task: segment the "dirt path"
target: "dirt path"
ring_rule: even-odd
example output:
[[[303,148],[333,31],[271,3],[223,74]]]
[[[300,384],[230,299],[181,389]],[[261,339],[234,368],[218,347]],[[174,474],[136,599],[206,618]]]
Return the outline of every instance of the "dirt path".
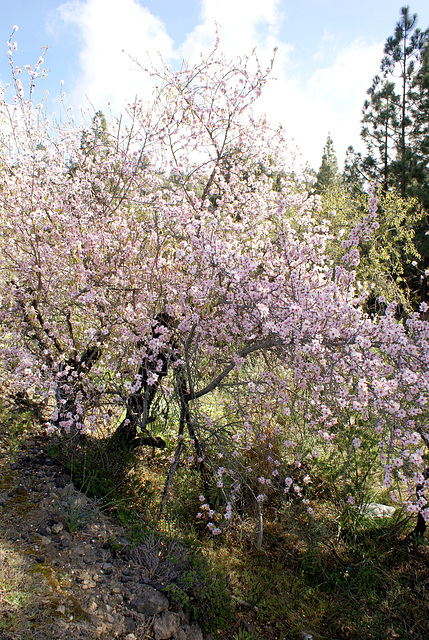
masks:
[[[74,489],[70,477],[58,463],[46,454],[46,440],[40,436],[24,442],[16,453],[11,454],[7,434],[0,435],[0,640],[106,640],[116,638],[131,640],[155,639],[202,640],[203,636],[197,625],[190,625],[188,617],[180,610],[171,608],[165,596],[150,584],[150,576],[143,566],[125,560],[114,550],[123,549],[128,545],[123,529],[100,511],[96,504]]]

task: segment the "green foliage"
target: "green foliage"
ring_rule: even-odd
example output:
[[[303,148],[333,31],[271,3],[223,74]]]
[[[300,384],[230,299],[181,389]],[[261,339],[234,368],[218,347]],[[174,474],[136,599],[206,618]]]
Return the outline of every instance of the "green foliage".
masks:
[[[378,299],[381,295],[388,301],[395,300],[406,306],[416,304],[421,284],[420,276],[424,273],[416,267],[421,259],[416,240],[416,229],[425,226],[426,216],[415,200],[402,198],[393,190],[385,193],[380,189],[378,195],[378,216],[376,222],[379,228],[374,228],[371,238],[361,243],[361,260],[357,270],[358,282],[372,292],[368,310],[371,314],[383,312],[383,305],[379,306]],[[333,241],[329,249],[335,264],[341,264],[343,250],[337,239],[347,237],[350,232],[363,218],[367,200],[367,195],[363,193],[358,194],[350,192],[347,185],[337,184],[334,188],[323,191],[321,217],[329,222],[333,237]]]
[[[168,538],[151,533],[136,546],[129,554],[132,560],[137,562],[144,568],[150,582],[160,585],[170,600],[180,605],[190,613],[192,620],[196,621],[207,631],[213,631],[225,627],[232,618],[233,607],[231,598],[227,589],[226,580],[222,572],[211,564],[199,546],[189,540],[182,542],[174,538]]]
[[[413,129],[412,140],[414,153],[411,179],[412,181],[412,193],[422,204],[426,211],[429,211],[429,178],[427,169],[427,165],[429,154],[429,40],[426,44],[422,54],[421,65],[414,78],[413,92],[414,100],[412,105]]]
[[[323,152],[321,164],[317,176],[317,180],[314,188],[315,188],[316,193],[322,193],[327,189],[335,188],[340,178],[338,170],[338,165],[336,156],[333,145],[333,142],[329,133],[327,139]]]
[[[71,483],[68,488],[68,492],[62,502],[57,502],[56,509],[59,514],[69,533],[73,533],[77,530],[86,525],[90,520],[94,518],[94,505],[88,502],[83,494],[75,490]]]
[[[368,90],[369,99],[365,101],[363,108],[362,128],[361,135],[367,147],[367,154],[361,163],[361,170],[369,180],[376,180],[382,187],[384,192],[395,183],[392,156],[399,145],[399,139],[400,123],[399,118],[400,98],[396,92],[395,83],[376,76],[371,86]]]
[[[402,197],[415,194],[410,191],[415,152],[414,148],[417,135],[413,120],[413,110],[415,110],[417,94],[414,89],[416,75],[419,70],[423,52],[429,32],[422,32],[416,28],[417,15],[410,13],[409,7],[402,7],[400,20],[396,24],[394,34],[387,39],[384,49],[384,55],[380,67],[381,74],[376,76],[368,92],[369,98],[364,102],[362,125],[362,137],[367,147],[367,154],[361,164],[361,169],[369,180],[376,180],[382,187],[384,192],[391,188],[396,188]]]
[[[401,16],[395,27],[394,34],[387,39],[380,67],[380,74],[375,76],[363,108],[361,135],[368,151],[363,155],[356,153],[350,146],[346,160],[344,177],[348,190],[355,195],[359,193],[365,183],[374,182],[378,184],[383,194],[397,194],[413,203],[407,211],[408,220],[403,226],[413,229],[412,243],[415,251],[410,252],[410,235],[406,239],[406,251],[400,258],[400,268],[395,265],[389,272],[394,279],[398,276],[404,296],[409,293],[409,300],[414,309],[418,309],[420,302],[427,300],[428,294],[427,270],[429,266],[429,243],[426,235],[429,206],[427,167],[429,150],[428,136],[429,94],[428,70],[429,66],[429,29],[423,32],[416,28],[417,14],[411,14],[409,6],[401,7]],[[395,242],[398,248],[401,238],[394,224]],[[391,233],[388,227],[387,252],[391,250]],[[382,251],[381,260],[386,260],[386,251]],[[408,263],[409,253],[415,254]],[[379,247],[374,246],[374,256]],[[396,256],[390,253],[389,259]]]
[[[74,484],[83,490],[88,497],[112,499],[122,494],[121,485],[125,485],[128,472],[136,463],[135,454],[126,447],[122,447],[117,443],[113,446],[110,441],[89,436],[79,437],[73,436],[63,436],[56,442],[54,441],[50,452],[53,457],[59,458],[69,471]]]
[[[255,634],[250,631],[243,628],[240,628],[236,634],[234,636],[234,640],[256,640]]]

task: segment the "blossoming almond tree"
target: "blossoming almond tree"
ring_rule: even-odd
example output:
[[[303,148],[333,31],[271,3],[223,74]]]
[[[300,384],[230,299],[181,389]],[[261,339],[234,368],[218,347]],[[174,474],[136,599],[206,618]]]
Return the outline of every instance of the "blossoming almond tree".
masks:
[[[350,466],[362,450],[376,451],[385,486],[392,489],[392,497],[428,518],[424,494],[414,495],[416,483],[424,487],[424,454],[429,435],[427,408],[429,389],[428,323],[416,314],[404,324],[396,322],[394,301],[381,318],[370,318],[361,311],[365,293],[356,281],[360,239],[370,237],[377,217],[377,200],[371,196],[367,217],[342,242],[342,260],[335,264],[326,248],[332,243],[328,221],[316,223],[319,201],[307,194],[291,171],[282,132],[273,130],[250,110],[268,77],[253,57],[228,63],[215,52],[197,66],[157,74],[158,86],[149,109],[140,100],[129,106],[128,125],[102,124],[99,115],[85,131],[69,124],[57,128],[40,117],[41,110],[25,99],[19,87],[14,105],[2,98],[2,162],[0,184],[2,310],[1,314],[3,378],[16,390],[24,390],[53,407],[47,429],[85,435],[102,422],[124,444],[165,446],[164,438],[149,433],[161,397],[178,406],[177,438],[160,510],[168,497],[170,484],[180,461],[187,457],[200,468],[203,490],[199,516],[215,534],[234,516],[235,505],[244,491],[253,496],[262,523],[262,507],[274,490],[296,495],[312,510],[304,485],[310,477],[293,471],[334,455],[343,461],[343,500],[354,501]],[[217,490],[223,497],[223,509],[213,509],[213,495]]]

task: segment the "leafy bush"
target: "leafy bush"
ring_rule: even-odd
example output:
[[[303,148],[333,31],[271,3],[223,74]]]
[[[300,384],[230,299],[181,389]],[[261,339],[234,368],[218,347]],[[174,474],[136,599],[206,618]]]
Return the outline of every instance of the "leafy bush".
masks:
[[[213,631],[219,628],[223,628],[231,620],[233,611],[232,600],[227,590],[225,576],[217,569],[212,566],[202,551],[191,543],[185,544],[177,540],[159,536],[152,532],[141,542],[131,550],[127,552],[131,560],[144,567],[149,582],[166,593],[169,599],[181,606],[191,615],[191,619],[197,622],[207,631]]]

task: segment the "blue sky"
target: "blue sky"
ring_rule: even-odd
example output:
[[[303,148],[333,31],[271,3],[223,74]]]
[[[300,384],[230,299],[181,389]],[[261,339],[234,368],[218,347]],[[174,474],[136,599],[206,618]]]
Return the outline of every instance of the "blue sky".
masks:
[[[5,85],[10,80],[6,42],[13,26],[18,24],[16,62],[21,65],[35,63],[43,46],[48,44],[45,65],[50,75],[40,84],[38,99],[49,89],[48,109],[55,111],[58,107],[61,79],[70,105],[76,110],[96,108],[119,113],[136,94],[149,97],[151,89],[148,79],[135,68],[123,50],[146,64],[148,53],[155,62],[159,51],[165,60],[175,66],[183,58],[191,62],[212,48],[216,22],[219,26],[222,50],[229,57],[249,53],[256,46],[261,61],[268,61],[274,47],[278,47],[273,80],[262,99],[260,107],[273,123],[281,122],[288,136],[301,149],[303,159],[317,169],[328,132],[331,133],[340,163],[349,144],[359,147],[361,108],[373,77],[377,73],[385,39],[393,33],[404,0],[225,0],[67,0],[0,0],[0,23],[4,53],[0,55],[0,82]],[[418,14],[420,29],[429,27],[429,0],[415,0],[409,3],[412,11]]]

